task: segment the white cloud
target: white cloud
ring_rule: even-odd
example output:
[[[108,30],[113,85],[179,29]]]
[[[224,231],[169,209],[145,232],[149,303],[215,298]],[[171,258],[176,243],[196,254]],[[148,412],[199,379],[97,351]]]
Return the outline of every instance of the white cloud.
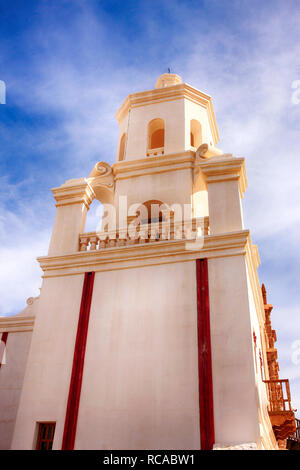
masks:
[[[11,314],[17,314],[21,309],[25,307],[26,298],[39,295],[39,287],[41,287],[41,276],[42,272],[35,257],[47,254],[49,239],[49,231],[40,229],[36,221],[37,214],[30,210],[25,210],[20,214],[16,214],[10,211],[5,211],[2,207],[0,221],[0,233],[2,241],[0,249],[1,268],[0,273],[0,316]]]
[[[33,238],[25,238],[21,244],[16,248],[1,248],[1,261],[2,267],[0,271],[0,316],[4,316],[8,314],[18,314],[26,305],[26,298],[39,295],[39,287],[41,287],[41,270],[35,258],[39,255],[47,253],[47,246],[49,242],[49,233],[44,234],[39,231],[37,241]]]

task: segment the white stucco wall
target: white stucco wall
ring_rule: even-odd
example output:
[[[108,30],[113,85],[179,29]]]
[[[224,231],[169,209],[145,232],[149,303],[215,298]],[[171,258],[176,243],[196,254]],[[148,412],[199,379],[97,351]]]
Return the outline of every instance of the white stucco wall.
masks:
[[[198,449],[200,444],[199,420],[196,289],[195,262],[189,262],[96,273],[92,303],[75,448],[80,449],[156,449]],[[65,416],[82,288],[83,275],[76,275],[45,279],[41,293],[39,309],[32,341],[12,446],[13,449],[31,449],[35,447],[36,423],[40,421],[57,421],[53,449],[61,449]]]
[[[208,117],[207,109],[205,107],[193,102],[189,100],[185,100],[185,149],[191,149],[190,139],[190,135],[191,129],[190,124],[193,119],[199,121],[201,125],[202,141],[201,143],[206,143],[210,145],[214,145],[214,139],[212,134]]]
[[[268,370],[267,361],[265,358],[261,369],[260,363],[259,350],[263,356],[265,349],[265,344],[263,347],[263,339],[261,335],[264,331],[264,325],[259,323],[259,318],[254,299],[254,295],[249,276],[249,273],[247,269],[247,284],[249,296],[250,315],[250,319],[252,327],[252,333],[254,330],[256,337],[256,349],[253,343],[253,351],[255,367],[255,372],[256,384],[259,401],[260,410],[259,411],[259,418],[261,430],[263,447],[267,449],[275,445],[276,447],[276,441],[272,435],[272,427],[268,413],[268,402],[266,386],[263,380],[268,378],[266,371]]]
[[[225,445],[236,445],[248,442],[260,443],[260,434],[258,414],[259,407],[255,377],[255,369],[253,353],[249,298],[248,294],[246,264],[244,256],[234,256],[214,259],[209,259],[208,264],[209,273],[212,350],[213,383],[214,403],[215,431],[215,442]]]
[[[148,125],[151,120],[158,118],[165,120],[165,154],[180,152],[185,149],[184,105],[184,99],[175,99],[177,100],[153,103],[131,109],[128,121],[128,133],[126,153],[126,160],[131,160],[145,158],[148,145]]]
[[[116,184],[115,199],[115,204],[118,208],[119,201],[119,197],[123,195],[127,196],[128,207],[132,204],[136,203],[140,204],[153,199],[159,200],[167,204],[171,204],[175,203],[180,204],[190,204],[191,200],[192,186],[193,182],[191,169],[186,169],[169,172],[147,175],[142,175],[138,177],[118,180]]]
[[[61,445],[73,359],[74,349],[83,284],[83,274],[44,279],[39,302],[39,309],[36,318],[20,402],[11,449],[35,449],[36,429],[36,422],[56,421],[56,426],[53,449],[60,449]]]
[[[5,364],[1,364],[0,373],[0,450],[7,450],[10,448],[20,395],[25,371],[25,367],[31,340],[32,332],[9,332],[6,345],[6,357]]]
[[[199,417],[196,284],[195,261],[100,273],[96,273],[90,319],[75,449],[199,449],[200,444],[199,427]]]

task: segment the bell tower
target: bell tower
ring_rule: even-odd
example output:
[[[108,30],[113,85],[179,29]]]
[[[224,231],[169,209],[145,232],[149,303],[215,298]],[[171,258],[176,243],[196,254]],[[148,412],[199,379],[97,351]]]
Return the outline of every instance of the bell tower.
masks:
[[[223,153],[215,147],[219,139],[219,136],[211,97],[184,82],[177,74],[166,73],[160,76],[156,81],[155,89],[131,94],[126,98],[116,114],[119,126],[119,133],[116,162],[113,166],[116,186],[115,191],[115,206],[118,210],[120,196],[126,195],[128,204],[141,203],[154,199],[161,201],[169,206],[173,204],[191,204],[193,216],[208,216],[207,188],[202,176],[198,171],[196,179],[194,172],[195,164],[195,152],[200,151],[202,158]]]
[[[296,427],[290,399],[283,399],[283,382],[288,390],[288,381],[279,381],[274,362],[274,335],[269,319],[271,306],[263,299],[257,272],[260,261],[257,246],[252,244],[249,230],[244,228],[241,199],[247,187],[245,161],[215,148],[219,138],[211,97],[183,82],[178,75],[169,73],[158,77],[155,89],[128,95],[118,111],[119,134],[116,163],[97,162],[88,177],[69,180],[53,191],[57,209],[48,255],[38,258],[43,274],[43,282],[39,299],[11,444],[12,449],[39,448],[44,430],[48,429],[52,449],[144,449],[211,449],[215,448],[276,449]],[[128,220],[134,224],[138,209],[126,214],[125,226],[118,221],[114,230],[85,232],[85,217],[94,198],[121,214],[121,202],[126,198],[128,208],[163,203],[166,208],[141,222],[133,237],[128,228]],[[172,216],[174,205],[191,208],[190,213],[179,220]],[[204,227],[201,236],[189,237],[194,228]]]
[[[117,157],[117,161],[125,161],[137,160],[151,156],[164,156],[195,149],[204,143],[214,147],[217,143],[219,138],[211,97],[186,83],[182,83],[182,79],[176,74],[166,73],[159,77],[153,90],[131,94],[126,98],[116,114],[119,126],[119,133]]]

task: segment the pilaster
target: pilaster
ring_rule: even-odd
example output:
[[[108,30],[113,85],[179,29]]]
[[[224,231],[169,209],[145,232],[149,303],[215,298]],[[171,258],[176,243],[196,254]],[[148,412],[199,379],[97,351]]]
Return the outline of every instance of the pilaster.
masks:
[[[72,253],[78,251],[78,239],[79,235],[84,229],[87,212],[91,203],[95,196],[93,189],[85,178],[73,179],[68,181],[61,186],[52,190],[56,203],[57,210],[51,239],[49,249],[48,255],[57,255],[67,253]]]
[[[234,157],[231,155],[215,156],[208,160],[196,162],[196,167],[200,168],[204,176],[207,185],[210,225],[210,230],[211,234],[223,233],[236,231],[244,229],[241,201],[247,185],[246,173],[244,159]]]

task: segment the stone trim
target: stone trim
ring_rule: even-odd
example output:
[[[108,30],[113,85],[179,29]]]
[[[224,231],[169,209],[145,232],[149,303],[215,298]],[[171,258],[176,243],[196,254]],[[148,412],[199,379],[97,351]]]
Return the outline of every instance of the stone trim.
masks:
[[[212,258],[241,255],[245,256],[246,252],[246,246],[249,235],[248,230],[223,234],[204,236],[204,245],[194,250],[186,249],[186,244],[186,240],[166,240],[159,242],[109,248],[102,250],[84,251],[58,256],[47,256],[37,258],[44,273],[44,277],[53,277],[61,275],[66,275],[83,273],[89,271],[105,271],[171,263],[189,261],[199,258]],[[194,241],[187,241],[189,243]]]
[[[84,203],[88,210],[91,203],[95,197],[95,194],[92,188],[86,178],[82,178],[78,179],[67,180],[64,184],[57,188],[53,188],[52,190],[54,197],[57,202],[56,207],[68,205],[73,204],[77,204]]]
[[[123,120],[130,109],[138,107],[161,102],[172,101],[179,99],[186,99],[200,105],[206,109],[215,145],[219,140],[219,135],[212,103],[212,98],[208,95],[185,83],[163,88],[159,88],[133,94],[128,95],[115,115],[119,124]]]
[[[222,156],[212,157],[211,159],[203,161],[198,161],[197,166],[201,168],[202,171],[205,176],[207,184],[212,183],[216,183],[220,182],[227,181],[237,180],[239,184],[239,188],[241,197],[242,197],[247,187],[247,180],[245,166],[245,158],[237,158],[230,155],[228,156]]]
[[[114,163],[112,167],[113,169],[115,180],[126,179],[131,177],[135,177],[155,174],[187,169],[193,169],[195,160],[195,152],[190,150],[182,152],[164,155],[159,157],[155,156],[133,160],[127,160]]]
[[[17,316],[13,317],[9,316],[11,317],[1,317],[0,320],[0,333],[5,332],[18,332],[33,331],[34,324],[35,320],[35,316]]]

